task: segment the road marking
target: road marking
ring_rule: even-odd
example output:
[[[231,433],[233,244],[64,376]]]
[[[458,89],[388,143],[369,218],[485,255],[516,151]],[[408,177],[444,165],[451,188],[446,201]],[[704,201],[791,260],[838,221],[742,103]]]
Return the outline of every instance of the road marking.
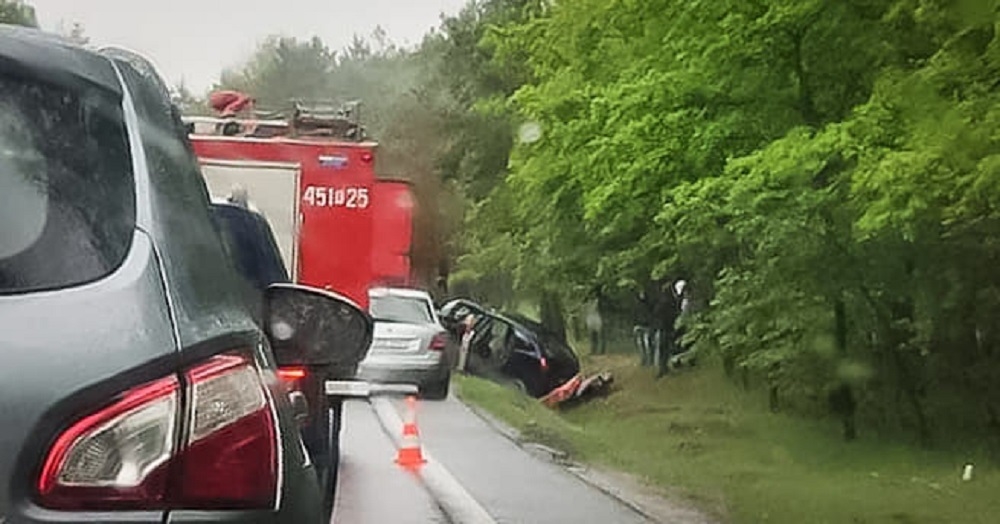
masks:
[[[416,473],[453,524],[497,524],[493,518],[454,477],[447,469],[433,458],[425,447],[421,452],[426,462]],[[389,399],[383,398],[373,398],[370,402],[384,430],[397,448],[401,446],[403,422]]]

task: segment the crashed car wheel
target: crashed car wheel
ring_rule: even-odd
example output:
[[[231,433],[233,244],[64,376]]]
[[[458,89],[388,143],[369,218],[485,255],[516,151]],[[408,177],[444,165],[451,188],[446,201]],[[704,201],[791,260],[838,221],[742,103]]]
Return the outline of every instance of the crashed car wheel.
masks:
[[[518,379],[511,379],[503,381],[503,385],[510,388],[515,390],[525,395],[531,395],[527,387],[523,381]]]

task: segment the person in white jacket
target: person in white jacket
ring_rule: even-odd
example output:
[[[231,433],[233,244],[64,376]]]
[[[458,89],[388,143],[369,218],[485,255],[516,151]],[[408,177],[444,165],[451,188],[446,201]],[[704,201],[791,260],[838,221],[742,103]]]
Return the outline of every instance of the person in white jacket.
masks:
[[[462,323],[463,329],[459,350],[459,355],[458,362],[456,367],[458,371],[464,373],[466,370],[468,355],[472,339],[476,335],[473,328],[475,321],[475,317],[470,314],[464,318]]]

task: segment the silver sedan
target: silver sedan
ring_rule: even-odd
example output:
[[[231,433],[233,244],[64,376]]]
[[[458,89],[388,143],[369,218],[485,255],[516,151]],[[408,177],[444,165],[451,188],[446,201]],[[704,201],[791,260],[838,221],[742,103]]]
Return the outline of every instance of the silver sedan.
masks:
[[[447,397],[450,380],[450,349],[453,345],[447,332],[440,323],[430,295],[423,290],[400,288],[375,288],[369,291],[369,309],[374,321],[374,334],[372,344],[367,356],[358,367],[358,378],[372,382],[416,384],[424,397],[430,399],[443,399]]]

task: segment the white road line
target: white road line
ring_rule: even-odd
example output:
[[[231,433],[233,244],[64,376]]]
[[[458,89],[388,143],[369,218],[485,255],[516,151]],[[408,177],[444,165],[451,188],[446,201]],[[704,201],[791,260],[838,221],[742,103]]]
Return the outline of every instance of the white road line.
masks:
[[[421,451],[426,462],[417,472],[425,486],[454,524],[497,524],[493,517],[468,492],[447,469],[433,458],[425,447]],[[383,398],[373,398],[370,402],[384,430],[398,449],[402,439],[403,423],[389,399]]]

